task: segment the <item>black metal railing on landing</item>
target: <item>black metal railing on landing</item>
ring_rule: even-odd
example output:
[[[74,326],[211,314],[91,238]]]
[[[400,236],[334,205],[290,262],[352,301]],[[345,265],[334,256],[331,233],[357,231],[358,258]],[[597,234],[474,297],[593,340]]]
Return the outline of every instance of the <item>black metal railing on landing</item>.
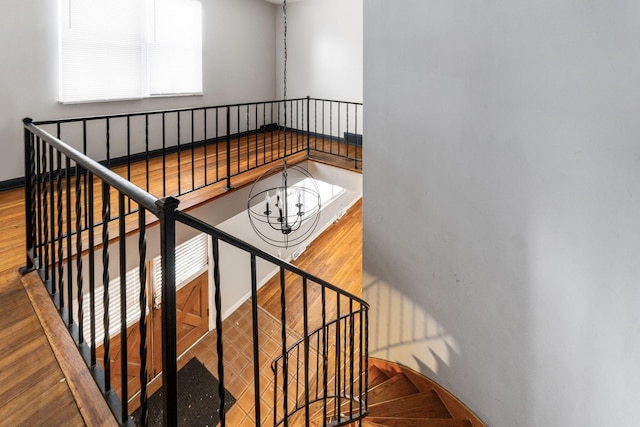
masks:
[[[358,169],[362,169],[362,151],[363,107],[361,103],[308,98],[144,112],[73,118],[33,122],[40,128],[55,136],[84,154],[106,166],[144,190],[158,197],[172,196],[177,197],[219,182],[233,189],[233,177],[294,154],[305,153],[310,157],[331,157],[343,159],[343,165]],[[131,166],[141,161],[144,165],[144,173],[140,173]]]
[[[119,424],[134,425],[133,412],[139,425],[148,425],[148,383],[161,371],[164,425],[177,425],[176,246],[176,227],[186,227],[212,236],[215,326],[217,331],[219,417],[225,426],[224,337],[222,327],[222,295],[220,272],[226,268],[219,260],[220,242],[245,252],[252,296],[255,421],[265,420],[261,409],[273,405],[273,423],[288,425],[303,407],[308,425],[313,402],[333,400],[336,411],[324,413],[326,423],[341,424],[362,418],[367,413],[367,344],[368,306],[364,301],[179,210],[178,196],[221,181],[231,188],[233,176],[293,154],[325,151],[361,166],[361,139],[357,138],[362,104],[306,99],[297,100],[35,122],[24,119],[26,262],[23,273],[36,269]],[[273,357],[275,402],[265,402],[259,367],[264,366],[259,331],[256,268],[263,263],[279,271],[281,341],[279,354]],[[160,319],[154,322],[150,297],[150,260],[157,252],[162,258]],[[333,114],[332,102],[346,118],[336,119],[322,116],[316,106],[325,105]],[[324,124],[327,118],[331,134],[309,123],[314,107]],[[340,124],[350,120],[354,128],[337,126],[345,132],[341,138],[334,130],[334,119]],[[158,179],[162,179],[162,194],[156,197],[149,192]],[[134,162],[144,162],[144,173],[137,177]],[[196,116],[204,117],[199,137],[196,131]],[[288,295],[291,289],[303,295],[299,302]],[[160,342],[159,358],[149,345]],[[218,126],[218,115],[224,116],[224,126]],[[161,335],[151,339],[157,328]]]

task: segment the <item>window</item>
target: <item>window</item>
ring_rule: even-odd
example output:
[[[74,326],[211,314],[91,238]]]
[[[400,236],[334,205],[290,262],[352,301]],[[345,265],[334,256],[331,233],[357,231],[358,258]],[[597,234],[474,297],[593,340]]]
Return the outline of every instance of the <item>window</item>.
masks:
[[[60,50],[60,85],[59,101],[64,102],[79,102],[130,99],[158,96],[190,94],[202,93],[202,15],[200,0],[59,0]]]
[[[104,294],[104,287],[97,287],[95,290],[95,313],[91,314],[91,302],[89,294],[85,294],[83,300],[83,335],[86,341],[90,341],[91,337],[91,318],[95,318],[95,338],[97,345],[102,342],[105,336],[104,324],[102,320],[104,315],[104,306],[103,302]],[[139,299],[141,284],[139,278],[139,268],[136,268],[126,273],[126,323],[127,327],[139,321],[140,319],[141,309]],[[112,337],[120,333],[121,325],[120,305],[121,301],[121,294],[120,277],[112,279],[109,283],[109,336]],[[145,316],[149,311],[149,306],[145,307]]]
[[[208,269],[208,257],[209,253],[208,244],[208,235],[204,234],[199,235],[181,244],[176,246],[175,255],[175,279],[176,289],[180,289]],[[154,292],[154,303],[156,307],[160,306],[162,299],[162,258],[159,256],[153,259],[152,273]]]

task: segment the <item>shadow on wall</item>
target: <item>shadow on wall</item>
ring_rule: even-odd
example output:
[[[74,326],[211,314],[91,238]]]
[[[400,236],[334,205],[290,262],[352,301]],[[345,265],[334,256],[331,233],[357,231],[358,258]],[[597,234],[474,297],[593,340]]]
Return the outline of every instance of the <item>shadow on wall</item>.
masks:
[[[363,271],[363,297],[376,311],[371,313],[369,323],[369,352],[370,356],[401,363],[407,365],[406,354],[413,354],[414,364],[409,367],[429,376],[434,377],[449,369],[453,361],[459,359],[460,349],[457,340],[438,321],[413,300],[379,279]]]

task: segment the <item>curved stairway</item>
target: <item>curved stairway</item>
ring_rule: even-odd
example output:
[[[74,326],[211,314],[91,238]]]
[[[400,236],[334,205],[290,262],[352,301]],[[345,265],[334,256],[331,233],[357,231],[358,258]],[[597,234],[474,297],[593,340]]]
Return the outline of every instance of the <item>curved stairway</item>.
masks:
[[[354,422],[348,425],[354,427],[360,426],[365,427],[412,427],[416,426],[425,427],[487,427],[484,423],[454,396],[437,384],[415,371],[397,364],[379,359],[369,358],[369,414],[360,422]],[[314,404],[314,409],[310,418],[310,426],[315,427],[339,425],[335,416],[328,416],[326,423],[322,422],[323,410]],[[289,425],[304,426],[302,414],[298,413],[294,422]],[[343,408],[342,413],[347,412]]]
[[[378,359],[369,358],[369,414],[362,422],[362,426],[371,427],[387,426],[392,427],[408,427],[412,426],[435,427],[487,427],[484,423],[455,397],[435,383],[417,372],[394,363]]]

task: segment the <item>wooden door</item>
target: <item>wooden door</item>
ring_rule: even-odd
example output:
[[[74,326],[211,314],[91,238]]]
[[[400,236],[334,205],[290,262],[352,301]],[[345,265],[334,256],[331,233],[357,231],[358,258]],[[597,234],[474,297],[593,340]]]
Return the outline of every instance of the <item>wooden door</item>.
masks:
[[[127,328],[127,368],[128,388],[127,392],[130,397],[140,390],[140,368],[141,364],[140,349],[141,334],[140,333],[140,323],[136,322]],[[110,350],[110,357],[111,381],[112,387],[120,397],[121,395],[122,374],[121,353],[121,333],[111,337],[109,346]],[[152,351],[150,346],[151,342],[151,335],[147,328],[147,381],[153,378],[153,368],[150,364]],[[101,346],[96,349],[96,358],[104,370],[104,347]],[[150,316],[146,316],[147,325],[149,326]]]
[[[182,354],[201,337],[208,332],[208,271],[200,275],[177,291],[176,300],[176,311],[177,355]],[[161,307],[153,307],[151,315],[147,315],[147,381],[151,380],[162,372],[162,336]],[[139,348],[141,339],[139,321],[127,327],[127,363],[128,395],[133,396],[140,388],[140,369],[141,361]],[[120,333],[111,337],[110,342],[110,356],[111,382],[114,390],[121,396],[122,373],[121,364],[121,344]],[[104,369],[104,348],[101,346],[96,349],[96,356],[99,363]]]
[[[176,322],[177,356],[181,355],[200,338],[208,332],[209,317],[208,314],[208,272],[205,271],[193,280],[177,290],[176,301]],[[162,338],[161,307],[153,308],[153,328],[154,368],[158,370],[155,374],[159,374],[162,369]]]

